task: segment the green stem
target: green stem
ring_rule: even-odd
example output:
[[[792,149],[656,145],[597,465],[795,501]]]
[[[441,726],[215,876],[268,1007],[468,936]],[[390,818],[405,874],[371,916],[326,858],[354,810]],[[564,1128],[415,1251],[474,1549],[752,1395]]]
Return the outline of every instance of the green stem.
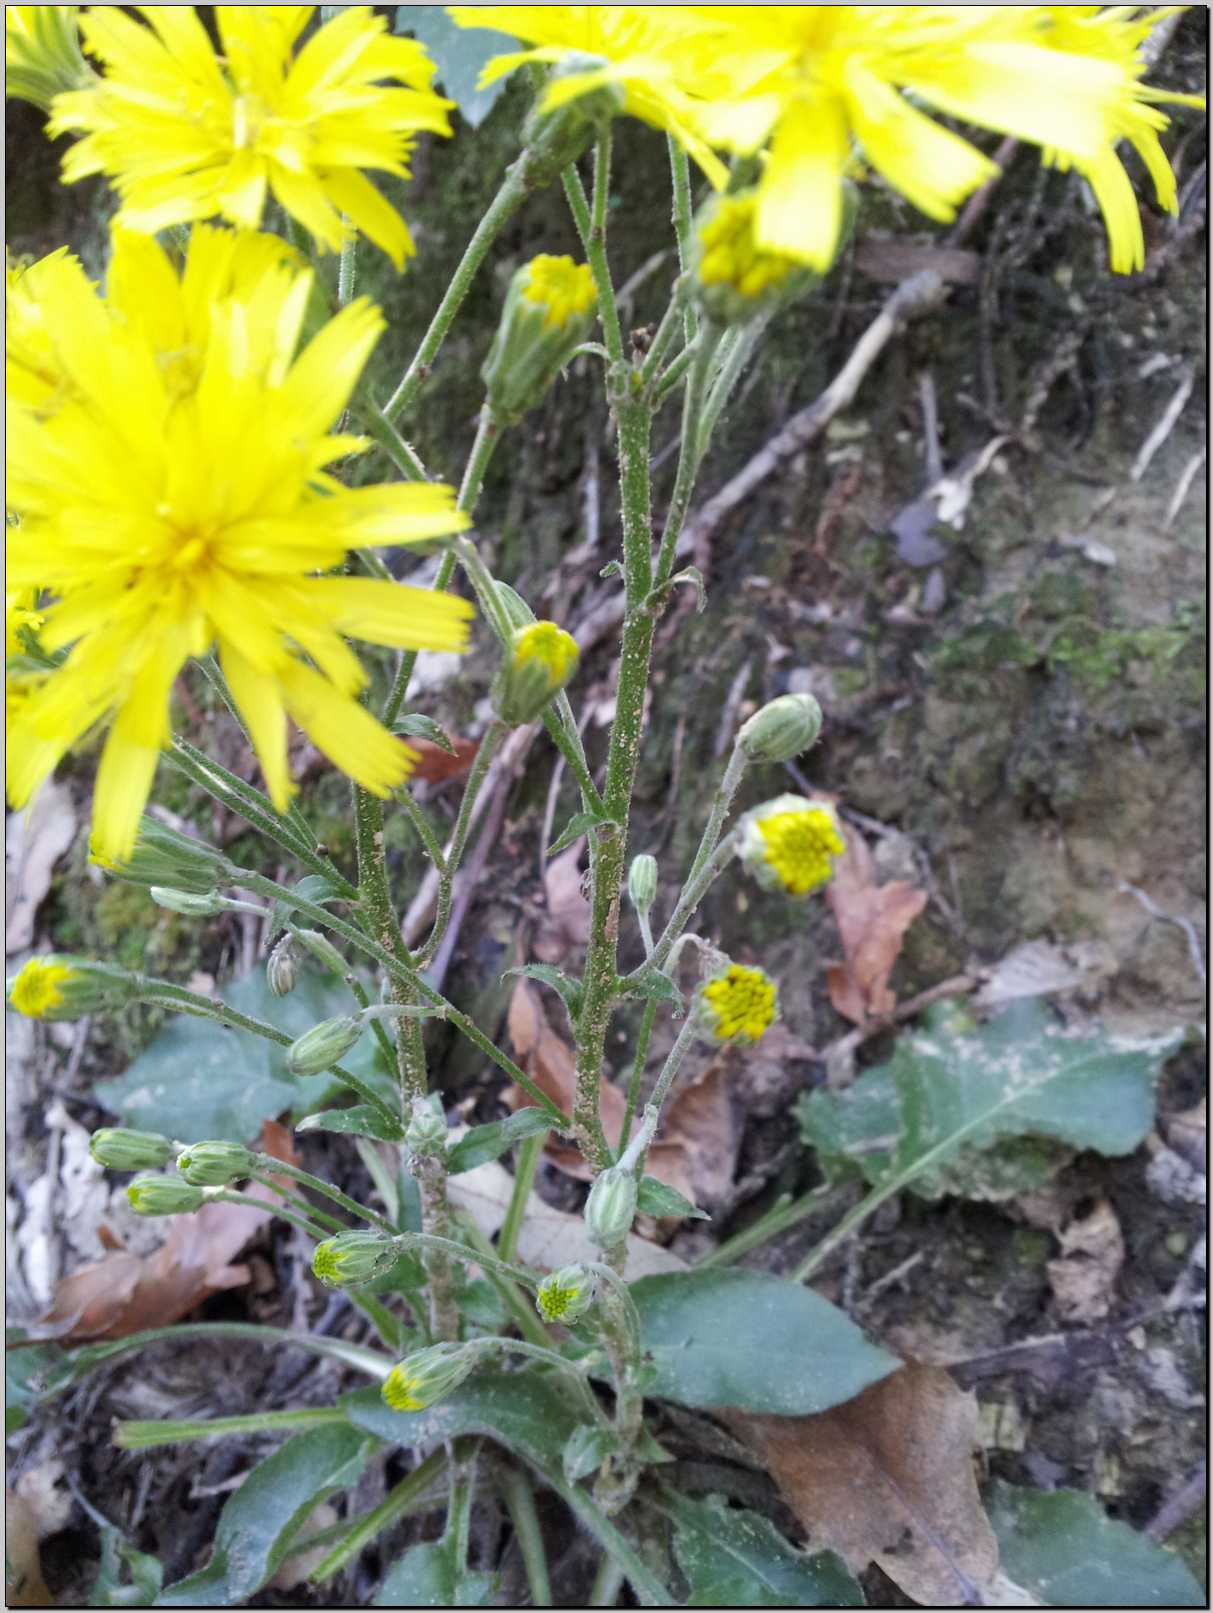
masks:
[[[668,1608],[678,1605],[672,1593],[650,1570],[631,1544],[596,1502],[579,1486],[570,1484],[554,1472],[545,1472],[543,1476],[562,1498],[580,1521],[621,1566],[641,1606]]]
[[[545,1550],[530,1478],[514,1464],[500,1463],[497,1472],[497,1484],[510,1516],[523,1560],[532,1606],[546,1608],[554,1607]]]
[[[407,787],[401,787],[392,797],[404,810],[431,861],[440,874],[445,871],[446,859],[440,842],[425,812],[416,801]]]
[[[649,958],[624,981],[625,985],[634,981],[647,969],[662,967],[674,946],[684,926],[696,909],[711,885],[732,859],[737,848],[731,834],[721,842],[693,879],[689,879],[680,896],[676,908]]]
[[[613,363],[623,362],[624,356],[622,331],[609,268],[606,249],[606,221],[610,179],[611,151],[611,134],[609,124],[596,142],[592,202],[587,203],[583,187],[575,166],[571,164],[562,171],[562,178],[566,194],[595,283],[605,345]]]
[[[693,1007],[689,1011],[676,1039],[668,1054],[646,1108],[646,1113],[652,1109],[659,1115],[661,1109],[688,1050],[695,1039],[697,1032],[695,1011]]]
[[[704,405],[697,446],[698,455],[701,461],[706,452],[715,428],[742,371],[754,352],[769,322],[769,316],[760,315],[751,321],[743,330],[736,333],[723,360],[718,349],[719,368],[713,380]]]
[[[791,1280],[800,1282],[808,1280],[840,1245],[885,1201],[903,1189],[923,1168],[923,1157],[919,1156],[910,1168],[898,1173],[888,1181],[872,1189],[811,1251],[791,1275]]]
[[[482,1264],[488,1278],[493,1283],[523,1336],[531,1343],[542,1348],[550,1348],[552,1341],[533,1304],[524,1295],[515,1281],[495,1270],[496,1255],[491,1244],[470,1216],[462,1215],[458,1217],[460,1231],[479,1256],[488,1256],[487,1262],[478,1258],[477,1263]]]
[[[776,1203],[751,1225],[724,1242],[696,1263],[696,1268],[729,1264],[804,1220],[826,1204],[839,1190],[826,1183],[797,1198],[784,1193]]]
[[[429,1288],[431,1333],[436,1340],[454,1342],[459,1338],[459,1314],[455,1298],[450,1256],[446,1246],[449,1242],[450,1214],[445,1158],[434,1155],[413,1157],[412,1168],[420,1193],[423,1226],[427,1234],[423,1253]]]
[[[713,326],[705,325],[700,333],[684,397],[679,460],[661,541],[655,576],[656,587],[661,587],[672,574],[678,539],[682,531],[700,464],[700,425],[708,378],[718,343],[718,333]]]
[[[253,1171],[250,1176],[261,1185],[268,1188],[294,1207],[296,1211],[301,1211],[318,1225],[327,1229],[332,1233],[340,1233],[348,1230],[346,1225],[326,1212],[318,1210],[306,1200],[295,1194],[271,1178]]]
[[[356,399],[356,409],[368,431],[389,458],[404,480],[411,482],[424,482],[430,479],[426,468],[411,445],[397,430],[382,408],[366,394]]]
[[[715,851],[734,798],[749,760],[740,747],[735,745],[713,798],[708,817],[699,845],[686,881],[688,885],[695,880],[708,860]]]
[[[382,1302],[370,1293],[351,1290],[348,1294],[351,1303],[368,1317],[386,1348],[395,1356],[400,1355],[402,1323]]]
[[[590,1594],[588,1605],[592,1608],[614,1608],[617,1602],[619,1591],[626,1576],[624,1570],[615,1557],[605,1550],[601,1557]]]
[[[447,1467],[448,1455],[446,1447],[440,1445],[409,1474],[396,1485],[379,1505],[354,1522],[340,1544],[321,1561],[309,1576],[312,1583],[322,1583],[355,1559],[363,1549],[394,1523],[408,1514],[422,1500]]]
[[[388,1220],[377,1212],[364,1207],[335,1187],[301,1168],[278,1160],[266,1154],[259,1154],[258,1165],[261,1170],[285,1176],[326,1197],[350,1214],[370,1222],[391,1237],[396,1236],[396,1229]]]
[[[515,1257],[519,1235],[525,1216],[539,1160],[547,1138],[542,1134],[523,1139],[517,1150],[513,1186],[505,1218],[498,1237],[498,1252],[500,1259],[508,1263]]]
[[[704,341],[703,335],[698,335],[678,354],[658,380],[652,390],[655,408],[660,406],[681,380],[698,356]]]
[[[263,1213],[268,1213],[284,1220],[318,1242],[324,1241],[328,1234],[325,1229],[279,1205],[270,1204],[262,1199],[230,1189],[223,1189],[210,1195],[208,1202],[224,1202],[254,1207]]]
[[[631,1129],[638,1104],[640,1087],[642,1082],[649,1043],[659,1004],[655,998],[649,998],[646,1002],[637,1039],[632,1073],[629,1082],[624,1118],[617,1157],[625,1151],[631,1135]]]
[[[345,308],[353,298],[356,268],[357,235],[351,231],[344,240],[340,252],[338,268],[337,299],[339,307]],[[348,220],[344,221],[348,225]]]
[[[433,958],[443,938],[449,921],[454,878],[463,856],[472,825],[474,806],[493,759],[509,730],[508,725],[494,718],[477,749],[467,780],[447,852],[436,860],[439,881],[434,922],[428,939],[417,955],[415,961],[419,967],[425,967]]]
[[[377,1017],[368,1016],[368,1022],[388,1065],[394,1064],[396,1055],[395,1049],[383,1026]],[[351,970],[342,977],[362,1010],[369,1010],[371,1006],[369,995],[356,975]],[[294,927],[288,924],[287,928],[294,932]]]
[[[506,1262],[488,1254],[483,1248],[472,1248],[449,1237],[417,1232],[397,1233],[397,1240],[404,1248],[416,1246],[423,1249],[430,1246],[439,1247],[466,1263],[474,1263],[495,1271],[503,1277],[521,1284],[532,1290],[537,1289],[540,1279],[532,1270],[515,1263]]]
[[[398,387],[383,409],[387,417],[392,420],[410,408],[431,372],[434,361],[480,266],[493,243],[527,193],[523,177],[527,156],[525,152],[508,170],[494,199],[480,221],[460,261],[415,355]]]
[[[677,240],[680,270],[683,275],[687,275],[693,256],[693,214],[688,154],[672,136],[667,136],[671,169],[672,193],[672,219]],[[684,306],[685,334],[689,345],[697,329],[697,316],[693,301],[689,296]]]
[[[115,1420],[111,1436],[112,1443],[121,1449],[142,1450],[192,1440],[219,1438],[237,1434],[287,1431],[291,1429],[347,1424],[345,1413],[338,1407],[318,1407],[238,1415],[205,1420]]]
[[[409,650],[402,653],[390,693],[382,714],[383,725],[390,728],[398,716],[405,700],[419,651]],[[442,556],[433,586],[433,592],[440,593],[447,589],[455,570],[455,558],[449,551]]]
[[[687,296],[687,282],[680,276],[675,282],[669,302],[662,317],[643,363],[641,379],[646,390],[652,388],[664,356],[675,336],[683,327],[683,306]]]

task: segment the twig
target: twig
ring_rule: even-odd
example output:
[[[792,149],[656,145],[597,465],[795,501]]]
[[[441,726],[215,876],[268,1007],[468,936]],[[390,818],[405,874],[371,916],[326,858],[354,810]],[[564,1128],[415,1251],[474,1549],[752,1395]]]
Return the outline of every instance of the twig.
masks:
[[[1194,479],[1206,461],[1206,450],[1202,449],[1189,460],[1182,473],[1167,510],[1163,525],[1163,532],[1169,532],[1177,517]]]
[[[1193,965],[1202,986],[1207,986],[1206,968],[1200,944],[1194,925],[1187,918],[1170,914],[1159,908],[1147,894],[1138,887],[1126,881],[1120,881],[1118,887],[1120,891],[1133,895],[1152,917],[1176,925],[1184,933]]]
[[[1164,1501],[1143,1532],[1158,1545],[1180,1527],[1202,1506],[1206,1488],[1206,1462],[1200,1461],[1178,1489]]]
[[[984,211],[1018,149],[1018,141],[1012,137],[1006,137],[991,158],[1002,172],[988,179],[967,201],[953,229],[945,239],[945,246],[952,248],[960,246],[967,238]]]
[[[1151,461],[1174,427],[1192,391],[1194,383],[1194,370],[1189,366],[1161,418],[1144,443],[1130,471],[1130,481],[1137,482],[1142,479]]]

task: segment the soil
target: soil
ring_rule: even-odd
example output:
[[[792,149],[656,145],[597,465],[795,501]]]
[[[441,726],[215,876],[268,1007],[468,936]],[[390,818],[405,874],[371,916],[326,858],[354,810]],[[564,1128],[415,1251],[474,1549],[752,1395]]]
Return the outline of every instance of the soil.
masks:
[[[1133,1032],[1199,1024],[1205,999],[1205,472],[1174,505],[1181,478],[1206,441],[1204,126],[1178,121],[1179,221],[1149,215],[1146,273],[1112,280],[1082,187],[1022,150],[968,241],[979,282],[953,284],[946,305],[895,340],[822,441],[785,465],[724,523],[702,556],[708,608],[677,600],[662,623],[631,843],[658,856],[666,905],[692,852],[728,734],[765,699],[792,688],[817,694],[827,725],[803,772],[873,844],[883,878],[909,878],[929,893],[891,982],[902,1001],[963,973],[975,978],[1027,940],[1085,949],[1085,984],[1058,999],[1061,1010]],[[1157,1136],[1129,1159],[1075,1158],[1039,1203],[893,1200],[814,1284],[901,1355],[948,1364],[980,1400],[987,1472],[1019,1484],[1093,1491],[1116,1517],[1144,1528],[1203,1455],[1203,1205],[1159,1190],[1158,1138],[1205,1093],[1204,1046],[1194,1037],[1159,1086]],[[126,1454],[110,1444],[111,1419],[327,1404],[342,1372],[239,1344],[163,1346],[91,1376],[9,1441],[10,1485],[46,1467],[63,1503],[41,1558],[57,1603],[84,1606],[96,1569],[100,1517],[164,1562],[167,1583],[201,1563],[224,1497],[272,1443],[236,1440]],[[827,1079],[826,1048],[849,1029],[830,1006],[821,965],[838,951],[828,907],[766,900],[730,877],[707,900],[701,933],[777,976],[794,1052],[783,1064],[731,1054],[728,1085],[741,1139],[734,1179],[709,1230],[683,1231],[674,1247],[691,1257],[817,1179],[792,1114],[797,1094]],[[608,423],[583,359],[496,456],[479,531],[495,569],[539,608],[575,625],[605,596],[617,514]],[[8,1108],[10,1229],[19,1250],[22,1226],[57,1185],[66,1132],[47,1118],[54,1103],[87,1129],[111,1119],[92,1096],[154,1033],[155,1019],[135,1012],[110,1025],[12,1028]],[[852,250],[837,274],[778,321],[728,413],[700,482],[707,498],[830,379],[889,292]],[[520,106],[511,89],[476,137],[423,148],[406,204],[419,255],[402,281],[368,260],[360,288],[381,299],[391,326],[376,359],[380,395],[387,393],[506,158]],[[538,875],[552,754],[536,743],[514,788],[451,957],[445,990],[503,1036],[502,969],[525,957],[545,902]],[[34,944],[129,954],[184,982],[197,970],[221,980],[252,962],[254,937],[229,918],[198,927],[94,880],[79,844],[60,861]],[[456,479],[480,403],[478,369],[508,275],[530,253],[575,248],[558,193],[531,200],[479,279],[408,432],[431,469]],[[105,194],[54,184],[56,157],[31,109],[9,102],[9,242],[36,254],[68,241],[98,268]],[[646,129],[620,127],[610,248],[617,282],[635,277],[628,324],[650,324],[669,276],[662,146]],[[290,1234],[255,1243],[250,1284],[209,1299],[198,1316],[316,1326],[358,1338],[354,1314],[317,1290]],[[1080,1325],[1063,1319],[1048,1275],[1060,1225],[1106,1200],[1127,1248],[1106,1316]],[[899,540],[892,524],[924,492],[929,391],[946,468],[1004,436],[957,530],[937,522]],[[470,1120],[500,1116],[500,1086],[480,1060],[438,1036],[431,1046],[438,1079]],[[485,652],[420,703],[454,732],[481,733],[491,661]],[[603,760],[614,673],[609,634],[584,662],[577,692],[592,763]],[[261,1592],[251,1606],[349,1605],[374,1594],[375,1553],[321,1592],[299,1586]],[[371,1187],[352,1145],[308,1137],[303,1162],[356,1194]],[[314,775],[306,799],[340,860],[349,852],[340,787]],[[872,193],[861,228],[929,245],[937,237],[890,199]],[[839,1210],[747,1255],[752,1265],[789,1272]],[[1167,82],[1199,88],[1204,42],[1194,14],[1172,41]],[[664,513],[678,424],[672,407],[658,420],[656,510]],[[55,1225],[53,1267],[68,1271],[87,1257],[95,1228]],[[399,897],[407,904],[422,868],[404,831],[389,836]],[[583,1596],[590,1557],[576,1541],[555,1566],[556,1585]],[[45,1299],[16,1254],[9,1314],[32,1315]],[[1203,1507],[1168,1539],[1203,1574]],[[201,801],[162,779],[157,800],[218,833]],[[1191,395],[1140,475],[1143,447],[1187,376]],[[544,1165],[538,1188],[561,1208],[577,1208],[585,1189]],[[806,781],[771,768],[743,788],[742,807]],[[388,1465],[363,1482],[352,1509],[373,1506],[397,1477]],[[78,805],[86,800],[92,761],[85,753],[64,774]],[[613,1047],[624,1080],[636,1016],[623,1013]],[[480,1550],[491,1551],[502,1521],[484,1510],[475,1520]],[[181,720],[216,726],[193,682]],[[523,1595],[517,1554],[506,1554],[506,1592]],[[867,1586],[876,1603],[900,1597],[873,1569]],[[861,1065],[888,1055],[886,1034],[861,1045]],[[435,785],[431,810],[453,815],[452,786]],[[403,1525],[380,1542],[386,1564],[409,1534]],[[574,809],[566,779],[556,826]]]

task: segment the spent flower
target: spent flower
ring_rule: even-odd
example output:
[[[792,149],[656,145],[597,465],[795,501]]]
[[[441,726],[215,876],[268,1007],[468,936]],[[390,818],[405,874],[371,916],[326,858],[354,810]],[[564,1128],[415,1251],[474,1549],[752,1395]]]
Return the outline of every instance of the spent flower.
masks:
[[[748,812],[740,823],[739,855],[745,867],[765,889],[781,888],[793,896],[807,895],[826,884],[833,876],[835,860],[846,850],[835,809],[826,803],[788,794],[776,798]]]
[[[749,761],[782,763],[793,760],[815,744],[823,724],[823,715],[819,704],[811,694],[793,694],[779,696],[765,704],[744,723],[738,732],[737,745]]]
[[[335,1065],[359,1039],[364,1029],[364,1022],[359,1015],[334,1017],[319,1023],[300,1036],[286,1049],[286,1067],[293,1076],[303,1077],[319,1074]]]
[[[90,1156],[103,1167],[118,1170],[145,1170],[163,1166],[172,1160],[176,1151],[173,1143],[162,1135],[125,1128],[101,1128],[92,1134],[89,1145]]]
[[[192,1143],[176,1157],[177,1168],[183,1180],[193,1186],[224,1186],[249,1176],[257,1162],[257,1156],[244,1146],[220,1140]]]
[[[621,1242],[630,1230],[635,1216],[638,1197],[638,1185],[632,1169],[612,1165],[600,1172],[594,1180],[584,1208],[584,1221],[590,1240],[603,1249],[609,1249]]]

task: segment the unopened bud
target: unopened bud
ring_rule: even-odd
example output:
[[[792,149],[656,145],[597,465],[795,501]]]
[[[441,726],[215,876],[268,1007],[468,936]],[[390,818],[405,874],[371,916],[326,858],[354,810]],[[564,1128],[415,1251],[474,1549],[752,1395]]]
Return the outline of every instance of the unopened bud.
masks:
[[[112,863],[93,851],[92,861],[120,879],[140,885],[162,887],[177,891],[205,895],[212,893],[219,886],[229,882],[234,868],[220,852],[201,841],[177,832],[146,814],[141,820],[134,848],[130,856],[120,863]]]
[[[523,725],[536,719],[548,703],[573,677],[579,658],[578,646],[571,635],[550,621],[540,621],[513,631],[491,692],[493,704],[500,718],[511,725]]]
[[[162,1135],[124,1128],[102,1128],[92,1134],[89,1149],[92,1158],[103,1167],[118,1170],[144,1170],[164,1166],[174,1157],[174,1145]]]
[[[594,1180],[584,1211],[585,1224],[591,1240],[604,1249],[613,1247],[624,1239],[632,1226],[636,1210],[638,1189],[635,1177],[631,1171],[611,1166],[600,1173]]]
[[[638,914],[647,915],[653,904],[657,890],[658,868],[655,858],[648,854],[639,854],[632,860],[628,877],[628,896]]]
[[[572,75],[594,73],[608,66],[606,59],[579,52],[569,52],[551,72],[546,89],[538,104],[528,116],[523,128],[524,152],[524,177],[528,189],[539,188],[556,180],[564,169],[584,153],[604,123],[624,110],[625,96],[622,86],[608,83],[570,100],[552,102],[558,94],[561,80]]]
[[[448,1130],[445,1117],[423,1100],[418,1102],[406,1128],[404,1140],[407,1147],[414,1155],[429,1156],[441,1154],[446,1150]]]
[[[157,905],[165,909],[188,916],[207,917],[225,911],[227,903],[215,893],[199,894],[154,885],[149,887],[149,894]]]
[[[571,257],[541,254],[517,270],[510,284],[497,331],[482,369],[489,409],[501,426],[515,423],[539,402],[549,385],[593,331],[597,293],[589,266],[575,264]]]
[[[750,761],[780,763],[790,761],[810,748],[817,740],[823,721],[820,705],[811,694],[784,694],[766,704],[743,724],[737,735],[737,745]]]
[[[382,1398],[391,1409],[404,1412],[414,1412],[427,1409],[453,1391],[475,1368],[478,1352],[465,1345],[439,1343],[416,1352],[394,1366],[382,1386]]]
[[[348,972],[349,965],[339,952],[320,931],[309,929],[296,929],[293,933],[296,940],[304,948],[326,969],[331,973],[342,975]]]
[[[248,1177],[256,1163],[256,1156],[248,1149],[238,1144],[217,1140],[191,1144],[177,1156],[177,1168],[184,1181],[196,1187],[226,1186],[234,1181]]]
[[[154,1216],[194,1212],[201,1206],[206,1197],[201,1188],[185,1182],[178,1177],[149,1175],[138,1177],[128,1185],[127,1196],[132,1210],[139,1215]]]
[[[313,1254],[312,1269],[315,1276],[327,1286],[355,1286],[372,1281],[390,1271],[399,1257],[399,1248],[395,1241],[372,1232],[352,1231],[337,1235],[318,1244]]]
[[[14,1009],[27,1017],[52,1021],[71,1021],[100,1010],[118,1008],[138,995],[139,980],[128,971],[78,956],[61,954],[42,954],[29,959],[16,976],[6,980],[6,1001]]]
[[[287,935],[280,940],[271,953],[266,965],[267,985],[272,995],[280,998],[289,995],[294,989],[298,979],[299,960],[293,936]]]
[[[319,1074],[335,1065],[359,1039],[365,1026],[360,1016],[340,1016],[322,1022],[300,1036],[287,1048],[286,1063],[291,1074],[302,1077]]]
[[[545,1321],[572,1324],[582,1317],[593,1305],[596,1294],[596,1280],[592,1271],[584,1265],[577,1264],[566,1267],[550,1274],[540,1283],[536,1296],[537,1311]]]

